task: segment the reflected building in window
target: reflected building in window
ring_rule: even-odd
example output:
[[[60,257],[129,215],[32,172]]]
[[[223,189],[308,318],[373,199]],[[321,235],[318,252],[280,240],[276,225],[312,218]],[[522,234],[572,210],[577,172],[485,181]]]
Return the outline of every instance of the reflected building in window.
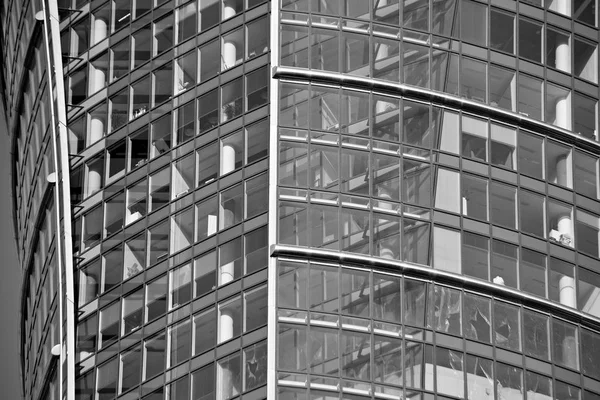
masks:
[[[225,400],[234,399],[451,400],[591,400],[600,399],[600,143],[598,132],[598,0],[179,0],[59,0],[28,0],[1,5],[3,88],[12,142],[14,224],[23,272],[21,365],[25,398],[43,400]]]

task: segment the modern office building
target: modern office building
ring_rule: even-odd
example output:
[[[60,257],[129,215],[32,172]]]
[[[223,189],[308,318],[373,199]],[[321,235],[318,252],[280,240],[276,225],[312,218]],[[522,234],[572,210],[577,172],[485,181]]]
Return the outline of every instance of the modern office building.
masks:
[[[600,400],[600,144],[598,132],[598,0],[93,0],[5,0],[0,7],[3,94],[12,144],[14,223],[24,280],[22,284],[21,361],[23,388],[27,400],[225,400],[229,399],[592,400]]]

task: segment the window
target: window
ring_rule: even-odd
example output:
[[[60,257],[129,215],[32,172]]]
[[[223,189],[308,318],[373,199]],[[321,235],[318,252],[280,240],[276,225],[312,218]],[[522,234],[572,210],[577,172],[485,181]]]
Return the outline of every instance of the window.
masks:
[[[516,228],[516,188],[495,182],[492,182],[490,186],[490,205],[491,221],[495,224],[514,229]]]
[[[78,105],[82,103],[87,97],[87,92],[88,78],[87,69],[83,68],[69,75],[68,79],[69,89],[68,93],[67,102],[73,105]]]
[[[194,260],[194,283],[193,294],[194,298],[199,297],[215,289],[216,285],[217,255],[216,251],[212,251]]]
[[[118,375],[119,367],[117,357],[98,367],[97,371],[96,394],[96,400],[109,400],[113,398],[117,395]]]
[[[132,44],[133,68],[136,69],[147,61],[151,59],[152,51],[152,36],[150,26],[149,24],[136,32],[132,36]]]
[[[462,214],[474,218],[485,220],[488,221],[488,211],[487,207],[488,203],[488,180],[475,177],[475,176],[465,174],[462,177]]]
[[[579,370],[579,343],[577,327],[569,323],[553,318],[552,328],[553,356],[553,361],[557,364],[572,369]]]
[[[226,84],[221,87],[221,122],[226,122],[231,120],[242,114],[244,111],[243,82],[241,77]]]
[[[193,316],[194,330],[194,355],[200,354],[214,347],[216,343],[217,330],[216,311],[214,307],[210,309],[197,314]]]
[[[120,337],[119,336],[119,318],[120,304],[118,301],[100,311],[100,332],[98,340],[99,348],[103,348]]]
[[[221,71],[224,71],[237,65],[243,61],[244,55],[244,43],[243,30],[240,28],[222,36],[221,51]]]
[[[468,0],[464,0],[461,4],[461,16],[464,21],[469,21],[469,23],[462,23],[460,31],[462,40],[482,46],[486,46],[487,24],[487,8],[485,5]]]
[[[130,152],[129,161],[129,165],[128,170],[130,171],[145,164],[149,157],[148,144],[149,132],[147,127],[144,127],[131,135],[129,143]]]
[[[170,289],[169,291],[170,295],[169,299],[170,309],[175,308],[186,303],[191,300],[192,289],[191,276],[191,266],[189,263],[170,272]]]
[[[168,49],[173,46],[173,14],[171,13],[165,17],[153,23],[154,31],[154,46],[153,44],[154,51],[153,55],[157,55]]]
[[[104,228],[105,237],[110,236],[123,228],[124,218],[124,213],[125,193],[121,191],[121,193],[106,201],[105,205]]]
[[[126,153],[126,143],[124,138],[119,143],[113,146],[107,150],[107,178],[110,179],[116,176],[121,174],[125,171]]]
[[[460,232],[451,229],[447,229],[439,226],[434,226],[433,239],[434,243],[433,256],[433,264],[434,268],[448,271],[460,274],[461,272],[461,244],[460,246],[461,238]]]
[[[125,335],[140,328],[143,322],[143,290],[140,289],[122,298],[122,320],[121,327],[122,331],[121,334]]]
[[[244,392],[266,384],[267,380],[267,346],[266,341],[263,341],[248,347],[243,350],[244,354],[243,362],[244,364],[244,375],[243,379],[244,385],[243,384]]]
[[[268,261],[267,244],[267,232],[266,227],[263,227],[246,234],[245,237],[245,253],[246,275],[259,270],[267,266]]]
[[[575,191],[580,194],[590,197],[594,199],[598,197],[598,159],[595,157],[579,151],[575,151],[575,170],[572,177],[575,179]]]
[[[599,245],[600,241],[600,219],[597,215],[589,214],[580,210],[577,210],[577,218],[575,223],[576,235],[576,246],[577,250],[595,257],[600,257]]]
[[[150,81],[149,77],[145,77],[131,85],[131,106],[130,119],[136,118],[144,114],[149,111],[150,107]]]
[[[165,314],[167,306],[166,300],[167,292],[167,276],[163,274],[163,276],[151,282],[146,285],[146,322],[151,321]]]
[[[123,246],[119,246],[104,254],[102,281],[101,284],[102,289],[101,292],[105,292],[111,289],[121,283],[123,274]]]
[[[153,93],[152,104],[153,106],[158,105],[171,98],[173,94],[173,65],[170,61],[162,67],[157,69],[152,73],[153,85]],[[179,87],[177,83],[175,87]]]
[[[547,228],[549,230],[548,237],[551,241],[563,244],[567,246],[574,247],[573,222],[573,211],[571,206],[551,200],[548,201]]]
[[[247,109],[248,112],[267,103],[269,94],[268,87],[269,77],[267,68],[263,67],[252,72],[246,75],[245,79],[246,81]]]
[[[176,11],[176,31],[177,43],[181,43],[189,38],[193,36],[197,33],[196,10],[196,2],[195,1],[187,3],[185,6],[179,7]]]
[[[597,317],[600,316],[600,309],[598,308],[596,295],[600,289],[600,275],[591,271],[579,267],[578,272],[578,309],[586,313],[591,314]],[[596,239],[598,235],[596,232]]]
[[[486,163],[487,157],[488,124],[485,121],[465,116],[462,116],[462,156],[475,159]]]
[[[109,81],[111,82],[115,81],[124,76],[130,71],[130,54],[129,39],[125,39],[110,48],[110,65],[111,71],[109,77]],[[129,2],[114,1],[120,5],[127,4]],[[118,13],[118,9],[116,12]]]
[[[224,175],[229,173],[242,166],[244,156],[243,131],[239,131],[225,137],[220,140],[221,154],[221,162],[220,175]]]
[[[77,325],[77,338],[76,349],[78,356],[75,358],[79,361],[84,360],[96,351],[97,341],[97,334],[98,326],[97,315],[93,313],[92,317],[88,318]]]
[[[597,124],[597,101],[593,99],[578,93],[574,93],[573,100],[573,131],[593,141],[598,141]]]
[[[490,156],[492,164],[501,166],[515,170],[516,168],[516,150],[517,134],[516,129],[504,126],[493,124],[491,124],[491,152]]]
[[[238,238],[219,246],[219,285],[223,285],[230,282],[235,279],[239,278],[242,274],[243,267],[242,248],[242,243],[241,238]]]
[[[174,366],[188,359],[191,354],[191,323],[189,318],[179,323],[172,326],[168,329],[168,352],[169,356],[168,363],[169,366]]]
[[[542,29],[542,24],[520,18],[519,21],[519,56],[540,63],[542,62],[542,42],[543,38]]]
[[[528,249],[522,247],[521,252],[521,261],[519,266],[520,278],[520,287],[523,291],[537,295],[542,297],[546,297],[546,256]]]
[[[165,153],[170,150],[171,146],[171,132],[172,128],[171,114],[166,115],[152,122],[151,127],[151,157],[153,158]]]
[[[210,364],[200,369],[199,369],[192,373],[192,398],[195,400],[210,400],[216,397],[215,389],[214,366],[213,364]]]
[[[195,166],[196,162],[194,153],[191,153],[173,163],[172,173],[173,199],[184,196],[192,191],[195,186]]]
[[[214,90],[199,98],[198,103],[198,107],[199,133],[202,134],[217,126],[219,122],[218,91]],[[237,80],[241,85],[241,78]]]
[[[269,48],[269,25],[266,18],[262,18],[251,22],[246,26],[248,42],[247,47],[247,58],[252,58],[268,52]]]
[[[224,190],[220,194],[219,225],[220,229],[226,229],[242,221],[243,219],[243,188],[242,184],[239,184]]]
[[[262,174],[245,181],[246,197],[246,212],[245,214],[246,218],[251,218],[262,213],[267,211],[268,207],[268,174]]]
[[[215,40],[204,45],[199,48],[199,78],[201,83],[213,77],[219,73],[220,67],[220,62],[219,58],[213,55],[220,53],[218,40]]]
[[[154,376],[155,375],[164,371],[166,363],[166,352],[165,354],[166,347],[165,334],[162,333],[144,341],[144,362],[143,379],[145,380]]]
[[[269,131],[268,120],[263,120],[263,121],[250,125],[245,128],[246,132],[246,163],[248,164],[265,157],[268,153],[268,137]]]
[[[197,68],[196,66],[197,58],[195,52],[190,52],[185,55],[176,59],[174,63],[174,80],[175,94],[177,94],[194,87],[196,83],[196,72]],[[189,4],[195,4],[194,2]]]
[[[597,50],[597,46],[591,43],[576,37],[574,41],[574,74],[578,77],[592,82],[597,83],[598,79],[598,69]]]
[[[511,244],[497,240],[493,240],[492,243],[491,268],[491,278],[492,282],[497,284],[515,288],[518,288],[518,277],[517,273],[518,257],[518,247]]]
[[[239,352],[237,352],[218,361],[217,364],[217,398],[225,400],[238,396],[242,390],[242,382],[241,359]]]
[[[143,271],[145,264],[145,254],[146,244],[143,232],[132,239],[127,241],[124,248],[125,250],[123,276],[123,280],[128,279]]]
[[[84,53],[89,49],[90,41],[90,20],[87,16],[76,23],[72,25],[71,34],[71,48],[70,54],[73,56],[78,56]]]
[[[216,233],[217,229],[217,210],[218,208],[216,195],[210,198],[201,202],[196,205],[197,219],[197,240],[200,241]]]
[[[81,307],[97,297],[99,293],[99,289],[101,272],[101,259],[97,259],[80,270],[78,286],[79,290],[79,299],[78,303]]]
[[[240,296],[234,298],[220,303],[218,307],[219,335],[218,343],[222,343],[240,335],[242,332],[242,300]]]
[[[505,13],[493,8],[490,10],[490,47],[502,51],[509,53],[514,54],[515,30],[515,16],[510,14]]]
[[[148,265],[152,265],[158,262],[166,260],[169,254],[169,225],[166,220],[148,229],[148,248],[149,246],[148,255]]]
[[[574,266],[561,260],[554,258],[550,258],[549,285],[549,298],[566,306],[576,308],[576,300],[577,302],[574,273]],[[556,354],[555,358],[559,356]]]
[[[97,192],[103,187],[105,170],[104,169],[104,156],[103,154],[90,160],[85,164],[86,180],[86,189],[84,197],[88,197]]]
[[[558,127],[570,130],[571,128],[572,117],[571,106],[571,95],[570,90],[548,83],[546,85],[545,121]]]
[[[597,333],[582,328],[581,333],[581,344],[583,349],[586,349],[582,353],[582,367],[583,373],[598,379],[600,376],[599,362],[600,350],[600,339]]]
[[[153,211],[168,203],[169,201],[170,179],[169,168],[166,168],[150,176],[150,191],[149,202],[150,206],[149,211]]]
[[[128,105],[129,99],[128,101],[129,89],[123,89],[115,95],[109,99],[109,104],[110,124],[109,131],[113,132],[125,124],[128,120]],[[99,126],[99,122],[94,123],[94,119],[92,119],[92,130],[95,131],[95,126]],[[96,133],[91,133],[94,135]]]
[[[519,101],[518,112],[523,115],[537,120],[541,120],[542,116],[541,112],[542,108],[542,81],[536,78],[530,77],[524,74],[520,73],[517,87],[518,91],[518,97]]]
[[[266,285],[244,293],[244,308],[245,312],[244,331],[245,333],[267,324],[267,287]]]
[[[569,33],[552,28],[548,26],[546,30],[546,61],[548,65],[564,72],[569,73],[571,72],[571,39]]]
[[[199,19],[200,25],[200,31],[204,31],[213,26],[219,23],[220,17],[219,18],[221,4],[220,4],[219,0],[199,0],[199,11],[200,15]]]
[[[131,17],[131,8],[130,1],[124,1],[112,0],[112,7],[114,11],[113,19],[113,31],[115,32],[125,26],[129,24]]]
[[[83,250],[87,249],[97,244],[101,240],[102,236],[101,234],[102,230],[102,207],[100,206],[84,215],[83,222],[83,230],[82,234],[83,244]]]
[[[147,187],[146,180],[142,180],[127,189],[126,223],[129,224],[141,218],[146,215],[147,207]]]
[[[541,237],[546,237],[545,220],[545,197],[540,196],[526,191],[519,191],[519,207],[520,221],[519,226],[522,231],[528,233]]]
[[[486,237],[473,234],[467,232],[463,232],[462,263],[463,274],[485,280],[489,280],[489,273],[488,269],[489,261],[489,239]]]
[[[544,141],[541,137],[521,131],[519,134],[518,157],[519,159],[520,173],[532,176],[542,180],[544,176],[543,150],[542,150]]]

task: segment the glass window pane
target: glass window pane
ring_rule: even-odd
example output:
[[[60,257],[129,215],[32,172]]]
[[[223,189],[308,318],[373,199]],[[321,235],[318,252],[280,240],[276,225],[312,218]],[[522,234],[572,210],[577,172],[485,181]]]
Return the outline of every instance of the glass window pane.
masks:
[[[215,250],[194,260],[194,285],[193,294],[194,298],[202,296],[216,288],[217,254]]]
[[[194,355],[200,354],[212,348],[216,345],[217,333],[217,317],[215,307],[195,315],[193,316],[194,330]]]
[[[169,328],[168,333],[169,343],[169,366],[174,366],[188,359],[191,354],[191,324],[189,319]]]
[[[166,363],[166,352],[165,354],[166,347],[165,334],[163,333],[144,341],[144,373],[143,378],[144,380],[150,378],[164,370]]]
[[[194,210],[192,206],[185,211],[173,216],[171,220],[171,252],[176,252],[186,248],[194,243]]]
[[[544,173],[543,162],[543,138],[523,132],[519,132],[518,160],[520,172],[543,180]]]
[[[146,285],[146,321],[151,321],[160,316],[165,314],[167,307],[167,276],[163,274],[163,276],[151,282]]]
[[[225,400],[235,397],[241,393],[242,389],[242,379],[241,360],[240,353],[238,352],[222,359],[217,362],[217,389],[220,394],[219,398]]]
[[[266,324],[267,322],[267,286],[263,286],[244,293],[244,309],[245,311],[244,332],[248,332]]]
[[[579,343],[577,327],[568,323],[557,319],[553,319],[552,330],[553,354],[553,359],[556,364],[573,369],[578,370],[579,368]]]
[[[215,398],[216,394],[215,389],[215,368],[213,364],[209,364],[209,365],[198,370],[192,373],[192,398],[195,400],[209,400]]]
[[[218,74],[219,70],[219,59],[213,56],[219,53],[219,41],[216,40],[204,45],[199,48],[199,78],[201,83],[209,79]]]
[[[519,21],[519,56],[529,59],[536,62],[542,62],[542,42],[543,38],[542,31],[542,25],[538,23],[520,18]]]
[[[258,19],[246,25],[248,42],[247,47],[247,58],[252,58],[268,52],[269,48],[269,25],[266,18]]]
[[[501,12],[495,9],[491,9],[490,16],[490,47],[499,50],[514,54],[515,36],[515,16],[513,15]]]
[[[191,299],[191,264],[187,264],[183,266],[173,270],[170,273],[170,279],[169,302],[170,308],[174,308],[186,303]]]
[[[549,325],[549,320],[548,316],[539,313],[531,310],[523,309],[523,326],[524,346],[523,350],[525,354],[547,360],[549,360],[550,356]]]

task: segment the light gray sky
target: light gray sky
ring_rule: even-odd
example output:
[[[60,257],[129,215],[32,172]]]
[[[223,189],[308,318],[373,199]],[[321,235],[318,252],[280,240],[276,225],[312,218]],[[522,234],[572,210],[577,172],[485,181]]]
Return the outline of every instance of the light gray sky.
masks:
[[[10,141],[4,119],[3,112],[0,105],[0,241],[0,361],[0,387],[1,393],[0,397],[4,399],[17,400],[22,398],[20,373],[21,367],[19,357],[19,325],[20,291],[22,278],[20,266],[17,261],[16,248],[13,231],[11,191]]]

